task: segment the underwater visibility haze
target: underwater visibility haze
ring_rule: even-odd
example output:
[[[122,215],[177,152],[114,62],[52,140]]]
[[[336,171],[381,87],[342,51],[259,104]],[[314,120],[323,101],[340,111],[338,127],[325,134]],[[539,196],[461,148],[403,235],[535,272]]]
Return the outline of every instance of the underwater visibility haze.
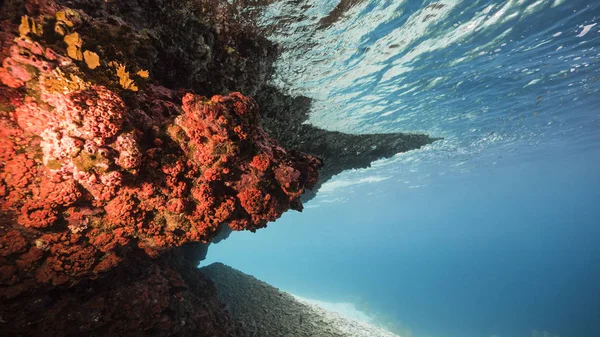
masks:
[[[322,301],[354,303],[359,309],[379,317],[377,324],[397,325],[399,335],[419,337],[600,337],[600,99],[600,1],[571,0],[441,1],[394,0],[306,1],[271,1],[256,17],[268,37],[283,46],[272,84],[291,94],[307,96],[313,100],[308,123],[323,129],[358,134],[405,132],[423,132],[442,139],[420,149],[375,162],[370,168],[343,172],[321,186],[315,198],[306,203],[303,213],[288,213],[260,233],[234,233],[227,240],[211,246],[203,265],[216,261],[230,265],[293,294]]]

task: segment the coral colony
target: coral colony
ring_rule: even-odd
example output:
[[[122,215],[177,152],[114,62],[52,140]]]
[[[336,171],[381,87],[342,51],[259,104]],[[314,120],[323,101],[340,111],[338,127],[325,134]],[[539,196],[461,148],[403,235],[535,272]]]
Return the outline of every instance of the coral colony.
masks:
[[[155,258],[168,248],[194,242],[209,242],[224,223],[236,230],[254,230],[264,227],[288,209],[301,210],[300,194],[315,184],[322,162],[318,158],[298,152],[285,150],[262,130],[258,122],[259,108],[253,99],[238,93],[208,98],[186,91],[174,91],[153,83],[149,71],[119,60],[103,59],[101,50],[86,50],[84,40],[76,31],[84,20],[77,11],[53,5],[37,17],[23,16],[16,37],[7,28],[0,31],[2,66],[0,70],[0,251],[0,298],[12,298],[28,290],[50,286],[70,287],[84,279],[94,278],[120,264],[128,254],[142,251]]]

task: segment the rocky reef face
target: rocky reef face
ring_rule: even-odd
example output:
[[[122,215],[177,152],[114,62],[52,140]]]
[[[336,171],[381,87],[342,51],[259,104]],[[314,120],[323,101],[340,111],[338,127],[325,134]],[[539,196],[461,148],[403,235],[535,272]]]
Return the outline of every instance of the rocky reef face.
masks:
[[[18,28],[19,36],[4,43],[9,52],[4,58],[0,74],[8,99],[0,129],[3,134],[3,163],[0,174],[4,199],[1,210],[6,223],[2,234],[1,263],[4,274],[0,294],[10,297],[34,286],[70,284],[106,271],[117,265],[135,247],[143,249],[149,256],[156,257],[163,249],[193,242],[208,242],[217,232],[219,225],[225,223],[235,230],[255,230],[278,218],[287,208],[301,210],[300,196],[305,188],[315,185],[321,161],[315,157],[283,149],[261,129],[258,123],[258,108],[253,99],[237,93],[209,98],[191,93],[177,92],[147,83],[149,71],[134,67],[135,73],[130,73],[124,63],[112,60],[101,62],[106,56],[84,49],[83,41],[88,36],[76,32],[75,23],[85,17],[74,9],[57,7],[55,11],[34,17],[24,15]],[[82,69],[103,71],[107,78],[99,83]],[[54,45],[48,42],[62,34],[63,41]]]
[[[282,146],[313,154],[323,159],[324,164],[319,173],[319,179],[313,188],[305,191],[300,200],[305,203],[315,197],[321,185],[336,175],[348,169],[368,168],[373,161],[383,158],[389,158],[396,154],[417,149],[438,139],[421,134],[406,134],[402,133],[384,134],[371,134],[355,135],[321,129],[305,123],[308,118],[312,102],[310,98],[302,96],[294,97],[285,94],[273,87],[267,85],[260,90],[255,97],[261,108],[261,125],[271,136],[279,141]],[[189,247],[188,253],[198,262],[205,260],[210,243]],[[224,227],[211,243],[227,239],[232,232],[230,228]]]
[[[421,146],[432,140],[425,136],[389,135],[355,136],[325,131],[301,124],[306,118],[310,104],[304,99],[288,97],[265,85],[278,49],[224,0],[107,1],[103,0],[10,0],[0,3],[0,261],[0,332],[4,335],[63,335],[238,336],[241,332],[231,322],[216,299],[213,287],[195,269],[211,240],[224,238],[231,229],[256,231],[289,209],[302,210],[302,194],[344,169],[367,166],[371,160]],[[317,173],[324,165],[320,156],[326,159],[324,180]]]
[[[421,134],[406,134],[402,133],[382,134],[365,134],[357,135],[325,130],[304,123],[308,120],[312,99],[303,96],[295,97],[289,96],[270,86],[265,86],[255,97],[261,108],[261,120],[263,128],[286,148],[291,148],[315,155],[323,159],[324,165],[319,174],[319,179],[315,187],[303,194],[302,201],[306,202],[315,196],[320,186],[335,175],[349,169],[368,168],[372,162],[382,158],[389,158],[396,154],[417,149],[438,139]]]
[[[312,337],[317,336],[340,337],[399,337],[398,335],[369,324],[344,317],[335,313],[329,312],[318,306],[297,299],[293,296],[263,282],[251,276],[220,263],[215,263],[199,269],[216,285],[218,297],[225,305],[235,323],[242,328],[252,336],[271,337]]]
[[[94,280],[89,279],[81,282],[76,286],[67,289],[61,288],[43,292],[35,292],[19,297],[19,300],[4,300],[0,306],[0,333],[4,336],[168,336],[210,337],[219,336],[225,337],[246,336],[243,330],[231,319],[218,299],[214,285],[193,265],[184,260],[178,252],[173,251],[151,261],[144,255],[131,256],[116,268]]]
[[[81,333],[116,334],[141,328],[153,335],[215,335],[234,335],[227,331],[227,318],[211,295],[211,290],[189,263],[181,267],[167,250],[190,243],[209,242],[225,223],[232,229],[256,231],[289,209],[302,210],[300,195],[317,182],[317,171],[322,165],[320,158],[283,148],[260,128],[258,106],[254,100],[237,92],[209,97],[196,94],[190,87],[206,94],[229,90],[228,78],[240,71],[235,87],[253,89],[267,73],[260,38],[250,39],[242,24],[230,22],[232,15],[215,2],[156,2],[151,5],[132,2],[75,2],[68,7],[52,1],[10,1],[2,4],[0,115],[0,299],[0,329],[9,333],[33,334],[52,330],[56,335]],[[142,26],[156,24],[155,20],[136,21],[138,13],[172,14],[174,23],[150,30]],[[157,43],[169,33],[194,40]],[[222,62],[229,64],[209,81],[203,80]],[[206,49],[207,56],[192,48]],[[207,306],[204,312],[196,307]]]
[[[237,91],[253,96],[270,77],[273,63],[277,56],[277,47],[258,34],[258,30],[252,23],[245,20],[226,0],[156,0],[152,1],[138,0],[107,1],[103,0],[72,0],[68,1],[30,0],[10,0],[3,2],[0,18],[3,22],[19,23],[23,15],[53,14],[63,5],[76,10],[78,18],[69,17],[71,22],[66,28],[73,27],[83,38],[81,48],[98,53],[103,63],[112,60],[148,70],[154,80],[169,88],[187,88],[206,96]],[[97,81],[101,76],[98,71],[93,74]]]

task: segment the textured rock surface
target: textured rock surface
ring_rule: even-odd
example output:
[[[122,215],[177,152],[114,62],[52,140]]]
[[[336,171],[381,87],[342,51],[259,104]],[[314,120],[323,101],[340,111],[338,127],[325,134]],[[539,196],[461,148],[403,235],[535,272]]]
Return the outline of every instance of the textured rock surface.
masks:
[[[324,130],[320,129],[308,124],[303,124],[308,118],[312,99],[303,96],[295,97],[284,94],[272,87],[266,86],[255,97],[261,107],[261,120],[263,128],[286,148],[291,148],[316,155],[323,159],[325,165],[319,173],[319,180],[316,186],[301,197],[304,203],[314,197],[321,185],[335,175],[345,170],[370,167],[371,162],[383,158],[389,158],[396,154],[416,149],[431,143],[437,139],[421,134],[406,134],[402,133],[384,134],[372,134],[356,135]]]
[[[159,336],[240,336],[214,295],[214,289],[178,251],[169,249],[191,242],[209,242],[225,223],[238,230],[257,230],[289,209],[301,210],[300,196],[305,188],[315,184],[321,161],[315,157],[283,148],[259,127],[259,110],[254,100],[232,90],[256,91],[269,74],[275,48],[242,22],[236,21],[225,1],[118,1],[80,1],[68,2],[14,0],[0,3],[0,299],[0,335],[112,336],[117,335]]]
[[[134,0],[107,1],[103,0],[57,0],[59,4],[82,10],[86,22],[76,23],[77,29],[83,40],[83,47],[99,54],[103,60],[127,61],[149,71],[153,78],[166,87],[191,89],[203,95],[227,94],[232,91],[238,91],[248,95],[254,95],[270,76],[272,63],[277,56],[277,47],[259,35],[252,23],[246,21],[224,0],[156,0],[152,1]],[[0,19],[19,22],[21,16],[26,13],[23,0],[6,1]],[[56,6],[49,0],[35,1],[30,0],[27,7],[30,12],[42,11],[47,13]]]
[[[437,140],[426,135],[397,133],[391,134],[376,134],[354,135],[320,129],[308,124],[302,124],[307,120],[311,105],[311,99],[303,96],[293,97],[282,93],[274,87],[266,86],[255,96],[261,108],[261,123],[264,129],[285,147],[316,155],[324,160],[324,166],[319,172],[319,179],[314,187],[303,194],[300,199],[305,203],[314,198],[321,185],[337,174],[349,169],[368,168],[373,161],[383,158],[389,158],[396,154],[416,149]],[[211,243],[199,245],[193,248],[193,253],[198,262],[205,259]],[[226,239],[233,232],[228,228],[223,228],[219,234],[219,241]]]
[[[298,301],[294,297],[250,276],[220,263],[217,263],[201,268],[201,272],[211,279],[216,286],[219,299],[225,304],[232,317],[250,336],[273,337],[398,337],[397,335],[365,323],[345,318],[337,314],[329,312],[319,307]]]
[[[145,254],[132,257],[123,264],[95,280],[84,281],[76,287],[66,290],[59,289],[10,300],[3,300],[0,306],[0,335],[5,336],[153,336],[225,337],[245,336],[229,317],[218,300],[213,284],[194,267],[175,254],[167,254],[158,259],[150,260]]]
[[[253,99],[234,92],[226,96],[216,95],[210,98],[149,84],[150,75],[132,60],[123,63],[113,60],[98,48],[94,51],[85,49],[89,33],[77,26],[94,26],[97,22],[81,11],[48,4],[39,15],[23,15],[19,26],[5,32],[5,46],[8,52],[2,56],[1,81],[6,88],[8,100],[0,117],[3,151],[0,166],[0,185],[3,200],[0,210],[4,222],[0,232],[0,297],[11,297],[37,286],[73,285],[81,279],[94,277],[116,266],[139,247],[153,258],[166,249],[192,242],[207,242],[217,234],[220,225],[226,223],[234,230],[255,230],[276,219],[289,208],[301,210],[300,195],[316,183],[320,159],[293,150],[286,151],[260,128],[258,107]]]

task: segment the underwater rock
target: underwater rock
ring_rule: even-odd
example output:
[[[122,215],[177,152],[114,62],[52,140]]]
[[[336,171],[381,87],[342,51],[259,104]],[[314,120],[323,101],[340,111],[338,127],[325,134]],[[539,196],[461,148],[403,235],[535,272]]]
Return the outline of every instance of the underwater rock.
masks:
[[[251,276],[220,263],[215,263],[208,266],[200,268],[201,272],[214,282],[217,292],[217,296],[225,305],[232,319],[250,336],[273,337],[289,336],[300,337],[328,336],[335,337],[400,337],[383,329],[364,322],[353,320],[328,311],[318,306],[299,301],[291,295],[280,290]]]
[[[71,286],[84,279],[94,278],[116,266],[140,249],[152,258],[171,248],[192,242],[209,242],[218,232],[219,226],[226,223],[233,229],[256,231],[289,209],[301,210],[300,194],[315,185],[322,162],[316,157],[283,148],[260,128],[258,106],[253,99],[236,92],[209,98],[186,91],[176,91],[150,83],[153,77],[133,59],[121,60],[98,45],[91,60],[79,56],[88,54],[91,27],[101,24],[83,11],[44,1],[44,7],[28,10],[18,25],[4,22],[2,63],[3,107],[0,122],[1,141],[0,184],[2,226],[0,230],[0,297],[10,298],[37,287]]]
[[[302,96],[295,97],[285,94],[273,87],[265,86],[255,97],[261,107],[261,124],[265,130],[283,146],[315,155],[323,159],[324,165],[319,174],[318,182],[314,188],[302,195],[302,201],[306,202],[315,196],[320,186],[335,175],[350,169],[367,168],[375,160],[392,157],[396,154],[414,150],[438,140],[423,134],[392,133],[386,134],[362,134],[358,135],[324,130],[305,123],[308,119],[312,102],[310,98]]]
[[[59,289],[41,293],[31,294],[11,300],[2,300],[0,307],[0,336],[172,336],[209,337],[216,336],[229,337],[246,336],[243,332],[231,319],[218,299],[214,285],[194,266],[189,264],[173,251],[153,260],[144,255],[134,255],[116,268],[94,280],[86,280],[69,290]]]
[[[206,253],[206,243],[226,238],[232,229],[255,231],[290,209],[301,210],[304,193],[344,169],[367,166],[371,160],[417,146],[429,138],[404,138],[385,152],[387,138],[381,138],[381,149],[368,156],[341,152],[341,146],[372,147],[372,137],[357,137],[301,126],[309,107],[266,86],[278,48],[259,34],[259,30],[224,0],[128,0],[116,1],[94,0],[15,0],[0,2],[0,330],[2,335],[72,335],[239,336],[214,296],[212,285],[193,270]],[[326,179],[316,174],[323,165],[321,158],[298,151],[305,148],[327,157]],[[302,143],[313,138],[317,145],[310,147]]]
[[[240,15],[227,1],[219,0],[122,0],[116,1],[94,0],[77,0],[37,1],[13,0],[3,2],[0,21],[20,22],[22,15],[30,13],[55,15],[61,5],[78,11],[60,16],[54,29],[60,32],[74,28],[82,40],[82,49],[97,53],[101,63],[110,60],[127,65],[135,65],[149,72],[161,85],[172,89],[187,88],[206,96],[237,91],[253,96],[269,78],[272,72],[272,65],[278,54],[276,46],[260,35],[255,25]]]
[[[265,86],[254,96],[261,107],[261,126],[285,148],[297,149],[305,153],[311,153],[323,159],[324,166],[320,169],[318,180],[312,189],[304,191],[300,198],[304,204],[315,197],[321,185],[337,174],[349,169],[368,168],[372,162],[382,158],[386,158],[430,144],[439,139],[420,134],[393,133],[389,134],[368,134],[356,135],[324,130],[308,124],[304,124],[308,118],[312,102],[310,98],[302,96],[294,97],[283,93],[279,90],[271,86]],[[218,236],[219,240],[187,248],[190,260],[199,262],[205,259],[210,245],[226,239],[233,232],[229,227],[223,227]]]

